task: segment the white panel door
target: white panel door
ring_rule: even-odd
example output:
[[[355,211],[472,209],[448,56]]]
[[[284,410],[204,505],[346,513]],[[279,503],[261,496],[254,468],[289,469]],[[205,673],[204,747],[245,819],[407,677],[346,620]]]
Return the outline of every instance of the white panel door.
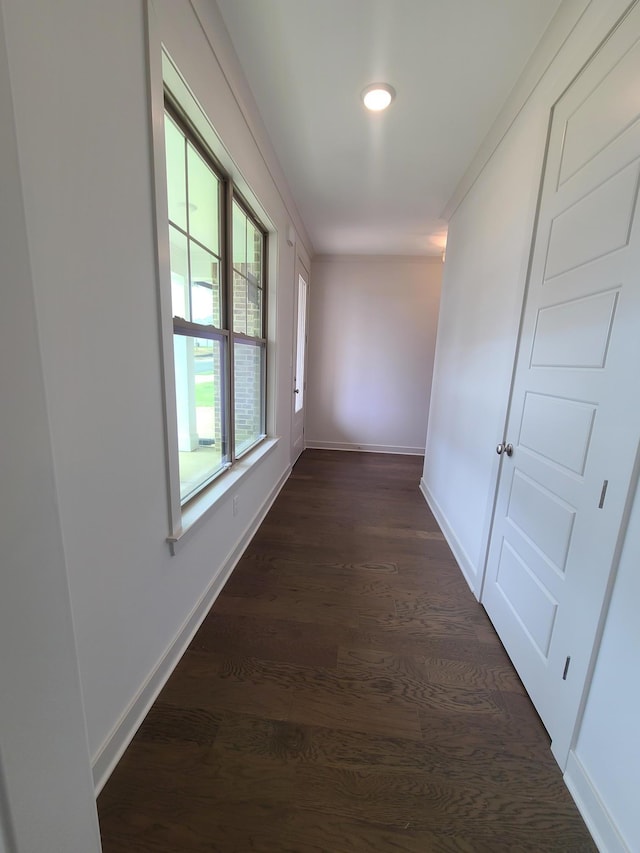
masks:
[[[640,7],[635,6],[553,108],[538,222],[506,436],[510,456],[504,451],[482,600],[551,737],[553,753],[562,766],[566,761],[613,571],[636,465],[640,436],[640,217],[637,210],[640,175]]]
[[[302,262],[298,256],[296,264],[295,301],[294,358],[293,393],[292,408],[292,447],[291,464],[293,465],[304,449],[304,432],[306,384],[307,333],[309,276]]]

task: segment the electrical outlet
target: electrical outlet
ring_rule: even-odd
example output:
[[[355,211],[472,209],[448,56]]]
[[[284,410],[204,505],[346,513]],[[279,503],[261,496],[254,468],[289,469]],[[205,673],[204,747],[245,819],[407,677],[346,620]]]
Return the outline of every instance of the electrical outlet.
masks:
[[[233,498],[233,517],[237,516],[239,509],[239,495],[235,495]]]

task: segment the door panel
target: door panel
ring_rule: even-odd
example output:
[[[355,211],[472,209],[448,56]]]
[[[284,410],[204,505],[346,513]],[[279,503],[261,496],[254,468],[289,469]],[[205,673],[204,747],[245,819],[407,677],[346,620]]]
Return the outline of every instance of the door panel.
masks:
[[[558,604],[545,584],[540,582],[538,574],[531,570],[530,564],[526,563],[506,539],[503,540],[496,580],[497,587],[522,627],[543,657],[547,655]]]
[[[566,272],[622,248],[628,244],[632,224],[640,170],[637,160],[613,176],[608,177],[588,194],[557,214],[551,221],[545,278],[546,284]]]
[[[600,368],[604,367],[618,296],[618,290],[607,292],[580,298],[542,308],[538,312],[532,355],[530,366],[534,367],[561,368],[565,367],[584,368]],[[572,335],[568,340],[565,329],[572,328]]]
[[[515,470],[507,510],[508,519],[540,554],[558,572],[564,572],[575,519],[575,509],[564,500],[519,470]]]
[[[640,7],[635,7],[553,108],[541,201],[506,435],[515,448],[511,457],[503,455],[482,600],[551,736],[553,753],[563,766],[568,753],[611,578],[637,460],[640,432],[640,404],[637,391],[640,365],[640,225],[637,214],[640,167]]]
[[[524,399],[518,444],[545,459],[580,475],[584,472],[595,414],[595,406],[572,399],[526,391]]]
[[[635,122],[640,114],[640,92],[636,82],[640,76],[640,45],[637,41],[631,48],[604,76],[594,91],[588,94],[582,102],[566,121],[563,150],[560,160],[559,186],[577,173],[586,163],[603,151]],[[575,88],[586,89],[586,85],[578,82]]]

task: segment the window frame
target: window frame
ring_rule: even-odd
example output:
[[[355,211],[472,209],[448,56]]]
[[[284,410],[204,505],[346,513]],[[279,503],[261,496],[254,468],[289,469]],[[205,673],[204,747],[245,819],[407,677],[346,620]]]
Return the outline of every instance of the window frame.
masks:
[[[268,292],[275,287],[275,256],[270,253],[270,245],[277,235],[277,230],[233,161],[206,114],[164,47],[158,40],[158,51],[149,53],[150,108],[152,128],[154,211],[158,251],[157,258],[158,305],[162,364],[162,383],[165,417],[164,425],[167,475],[169,535],[165,538],[173,555],[177,553],[187,534],[198,527],[229,495],[258,463],[273,451],[281,439],[272,433],[275,415],[275,377],[271,375],[269,354],[274,334],[275,314]],[[233,453],[229,462],[194,495],[188,501],[181,503],[176,398],[176,383],[173,351],[174,329],[171,291],[165,137],[164,124],[167,103],[172,117],[183,129],[186,122],[189,140],[201,154],[204,146],[205,160],[225,183],[225,203],[229,212],[228,222],[221,237],[221,276],[230,287],[225,289],[227,318],[232,321],[232,297],[233,265],[230,224],[233,200],[237,201],[262,237],[262,286],[261,337],[258,342],[262,349],[260,384],[261,432],[257,440],[238,454]],[[231,321],[226,327],[230,368],[226,391],[227,415],[233,417],[234,402],[232,380],[233,340],[255,339],[235,332]],[[234,446],[235,434],[230,426],[229,431],[230,447]],[[150,27],[150,44],[154,40]]]

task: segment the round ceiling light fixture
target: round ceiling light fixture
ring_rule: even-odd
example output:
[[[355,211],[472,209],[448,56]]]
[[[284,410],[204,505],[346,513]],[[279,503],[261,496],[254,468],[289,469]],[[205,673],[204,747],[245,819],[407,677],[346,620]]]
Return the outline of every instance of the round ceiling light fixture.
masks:
[[[368,110],[378,112],[386,109],[391,103],[395,97],[396,93],[393,87],[386,83],[373,83],[366,87],[362,93],[362,99],[365,106]]]

